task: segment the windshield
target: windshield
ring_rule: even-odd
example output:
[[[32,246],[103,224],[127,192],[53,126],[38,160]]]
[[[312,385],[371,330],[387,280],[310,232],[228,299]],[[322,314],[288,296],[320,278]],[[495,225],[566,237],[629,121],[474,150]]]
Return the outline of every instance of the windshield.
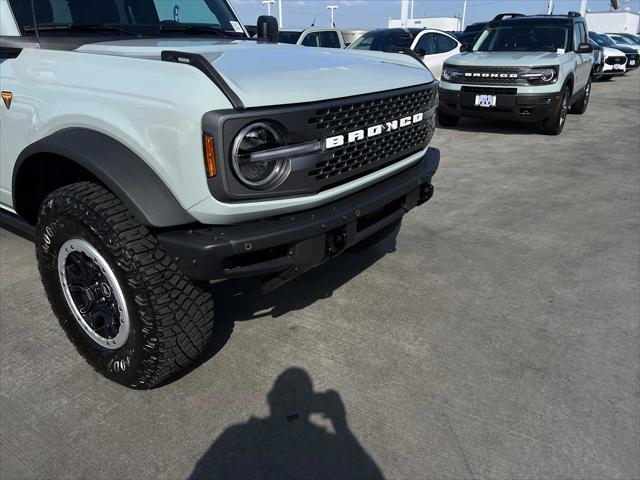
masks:
[[[601,46],[614,47],[615,43],[607,36],[602,34],[598,34],[594,32],[589,32],[589,38]]]
[[[232,36],[245,36],[241,26],[226,0],[39,0],[35,1],[38,26],[41,35],[50,35],[66,31],[81,31],[84,36],[89,31],[102,36],[106,32],[116,34],[152,35],[161,32],[180,32],[188,34],[199,30],[212,32],[218,30]],[[17,21],[23,33],[28,35],[34,33],[34,23],[30,0],[9,0]],[[100,26],[110,26],[101,31]]]
[[[622,38],[625,38],[631,42],[636,45],[640,45],[640,37],[631,35],[626,35]]]
[[[473,49],[475,51],[500,52],[525,51],[545,51],[556,52],[561,50],[565,51],[568,45],[569,31],[568,26],[556,25],[526,24],[519,24],[517,25],[501,26],[491,27],[483,31],[481,35],[478,39]]]
[[[609,36],[616,42],[623,44],[636,46],[634,45],[636,44],[629,39],[625,37],[614,35]]]
[[[387,30],[385,31],[378,31],[368,32],[351,44],[349,48],[354,49],[366,50],[383,51],[391,47],[408,48],[410,47],[413,41],[414,37],[410,32],[402,30]]]
[[[303,32],[287,31],[279,31],[278,39],[280,43],[295,44],[296,44],[300,37],[302,33]]]

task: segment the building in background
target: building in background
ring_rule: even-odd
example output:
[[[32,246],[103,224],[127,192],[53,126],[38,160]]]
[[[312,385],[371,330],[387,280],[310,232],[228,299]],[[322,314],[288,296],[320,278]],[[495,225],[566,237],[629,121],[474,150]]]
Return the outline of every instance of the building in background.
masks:
[[[424,18],[408,18],[405,26],[408,28],[431,28],[446,31],[458,31],[462,29],[461,19],[458,17],[428,17]],[[388,22],[388,28],[399,28],[403,27],[403,23],[401,19],[392,19],[390,18]]]
[[[636,12],[621,10],[606,12],[587,12],[585,17],[590,30],[602,33],[626,33],[637,34],[640,30],[640,14]]]

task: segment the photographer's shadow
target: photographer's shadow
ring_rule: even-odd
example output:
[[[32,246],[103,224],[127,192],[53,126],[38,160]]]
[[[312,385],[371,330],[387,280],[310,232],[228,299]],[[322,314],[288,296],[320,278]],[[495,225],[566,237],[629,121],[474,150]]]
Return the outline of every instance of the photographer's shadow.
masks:
[[[311,379],[305,370],[298,368],[289,368],[278,377],[267,397],[271,415],[266,418],[251,417],[246,423],[231,426],[220,435],[196,465],[189,480],[212,479],[335,479],[382,479],[383,475],[374,461],[367,453],[349,429],[344,405],[337,391],[314,392]]]

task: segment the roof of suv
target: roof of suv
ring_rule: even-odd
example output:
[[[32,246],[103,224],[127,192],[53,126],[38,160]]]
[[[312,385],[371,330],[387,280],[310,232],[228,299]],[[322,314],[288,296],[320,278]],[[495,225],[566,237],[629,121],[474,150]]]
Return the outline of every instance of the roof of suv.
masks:
[[[524,16],[505,18],[495,23],[498,24],[516,24],[539,23],[543,23],[547,24],[554,23],[565,25],[570,23],[576,19],[582,18],[584,17],[574,17],[567,15],[533,15],[531,16]],[[493,22],[489,22],[490,25]]]

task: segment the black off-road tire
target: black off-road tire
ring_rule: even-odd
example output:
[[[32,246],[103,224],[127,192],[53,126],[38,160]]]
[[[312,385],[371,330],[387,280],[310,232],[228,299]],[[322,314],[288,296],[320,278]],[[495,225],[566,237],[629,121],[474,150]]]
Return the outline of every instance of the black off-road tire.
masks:
[[[378,244],[387,238],[391,235],[398,232],[401,226],[402,219],[400,219],[395,221],[383,228],[373,234],[367,238],[349,248],[349,251],[356,252],[365,250],[370,248]]]
[[[569,101],[570,103],[570,91],[568,85],[562,88],[562,95],[558,109],[551,117],[543,121],[542,130],[544,134],[551,135],[558,135],[562,132],[566,122],[566,118],[570,108]]]
[[[453,127],[457,125],[459,121],[459,117],[450,115],[447,114],[438,109],[437,114],[437,119],[440,125],[446,127]]]
[[[587,109],[589,103],[592,85],[591,79],[589,79],[587,85],[585,86],[585,90],[582,96],[579,101],[578,101],[572,106],[570,111],[572,114],[576,114],[580,115],[585,113]]]
[[[39,213],[37,228],[36,249],[38,264],[44,288],[53,310],[66,334],[82,356],[100,373],[110,379],[131,388],[146,389],[158,386],[189,366],[199,356],[211,337],[213,326],[213,302],[210,293],[196,286],[180,272],[177,266],[165,253],[149,230],[138,222],[118,198],[101,186],[88,182],[81,182],[55,190],[44,201]],[[80,239],[87,242],[98,251],[113,272],[122,291],[129,317],[129,334],[122,346],[116,349],[105,348],[89,337],[74,315],[65,297],[58,267],[58,255],[62,246],[70,239]]]

